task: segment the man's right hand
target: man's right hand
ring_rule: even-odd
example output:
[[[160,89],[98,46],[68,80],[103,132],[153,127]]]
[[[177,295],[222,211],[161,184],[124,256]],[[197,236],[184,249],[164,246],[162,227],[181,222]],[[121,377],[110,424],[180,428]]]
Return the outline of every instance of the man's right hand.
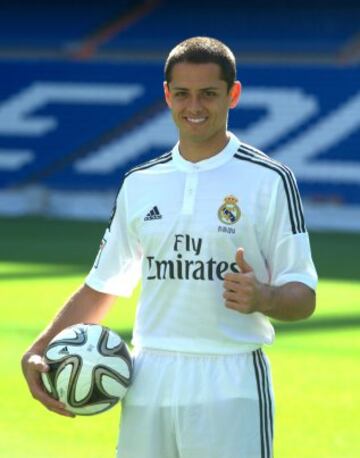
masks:
[[[64,404],[52,398],[47,392],[41,380],[41,374],[48,371],[49,367],[45,362],[42,356],[44,349],[54,336],[67,327],[76,323],[100,323],[116,300],[116,296],[111,295],[99,292],[84,284],[70,297],[66,303],[60,310],[57,315],[39,337],[32,344],[21,360],[22,370],[30,391],[33,397],[44,405],[48,409],[61,415],[69,417],[75,417],[73,413],[67,411]]]
[[[43,357],[39,354],[33,351],[28,351],[23,355],[21,362],[22,370],[30,391],[34,399],[38,400],[40,402],[49,410],[64,416],[71,417],[75,417],[75,415],[65,409],[65,405],[51,397],[46,391],[41,379],[41,373],[49,372],[49,366],[44,361]]]

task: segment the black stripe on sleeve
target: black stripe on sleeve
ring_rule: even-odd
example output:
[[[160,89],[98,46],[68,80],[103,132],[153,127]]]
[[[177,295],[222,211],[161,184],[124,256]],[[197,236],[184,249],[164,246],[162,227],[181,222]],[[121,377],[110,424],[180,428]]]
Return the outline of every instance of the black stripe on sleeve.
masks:
[[[305,222],[302,205],[300,195],[293,172],[287,167],[283,164],[284,169],[288,172],[290,177],[291,177],[291,182],[294,190],[296,201],[299,216],[300,220],[300,232],[306,232],[306,227]]]
[[[285,166],[262,153],[243,145],[241,145],[234,157],[238,159],[250,162],[273,170],[279,174],[282,180],[287,200],[289,215],[292,231],[294,234],[306,232],[305,222],[299,192],[293,173]]]
[[[117,200],[120,192],[122,188],[122,185],[121,185],[118,190],[115,198],[114,201],[111,214],[109,219],[107,225],[106,229],[110,232],[111,232],[111,226],[116,213],[117,207]]]
[[[132,169],[131,169],[125,174],[125,178],[126,178],[133,173],[138,171],[147,169],[152,167],[156,165],[166,163],[172,160],[172,153],[170,152],[151,160],[137,166]]]
[[[260,158],[276,167],[285,172],[285,176],[290,186],[292,196],[296,204],[294,208],[299,230],[299,232],[306,232],[305,224],[301,202],[300,196],[296,182],[295,178],[292,172],[288,167],[281,163],[271,158],[262,152],[248,145],[242,144],[240,148],[244,153],[246,152],[253,157],[257,157]]]
[[[137,171],[146,169],[154,166],[158,164],[162,164],[168,162],[172,159],[172,151],[158,157],[137,166],[132,169],[131,169],[124,175],[124,179],[128,177],[131,174]],[[111,231],[111,225],[115,215],[117,208],[117,199],[122,187],[122,185],[121,185],[118,190],[116,196],[113,206],[111,215],[108,222],[107,227],[108,230]]]

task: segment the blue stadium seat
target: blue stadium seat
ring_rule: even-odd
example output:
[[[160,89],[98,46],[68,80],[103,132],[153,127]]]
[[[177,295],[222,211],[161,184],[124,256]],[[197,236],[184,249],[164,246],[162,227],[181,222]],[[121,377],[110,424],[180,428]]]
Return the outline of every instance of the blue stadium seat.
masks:
[[[165,2],[155,7],[151,12],[120,32],[115,38],[105,44],[104,48],[111,51],[155,52],[166,53],[173,45],[186,38],[197,35],[210,35],[224,41],[238,53],[248,52],[301,53],[325,53],[336,52],[350,40],[360,29],[360,11],[359,7],[343,8],[325,8],[321,6],[294,6],[292,1],[290,6],[283,5],[262,7],[253,2],[255,6],[243,6],[222,4],[221,8],[216,4],[199,5],[196,1],[190,7],[186,2]]]
[[[77,0],[71,1],[41,1],[23,2],[15,0],[11,2],[1,2],[0,11],[0,48],[11,49],[24,48],[29,49],[62,49],[71,47],[111,21],[123,14],[133,2],[126,0],[119,2],[82,2]]]
[[[245,1],[238,3],[228,0],[222,0],[221,7],[215,2],[191,1],[121,0],[123,1],[107,0],[102,2],[79,0],[52,1],[38,0],[31,2],[9,1],[1,2],[0,27],[0,49],[47,49],[67,51],[75,50],[83,41],[122,18],[126,19],[119,26],[116,36],[110,36],[98,50],[110,53],[164,54],[175,44],[189,36],[200,35],[211,35],[224,41],[239,54],[248,53],[336,53],[360,32],[360,9],[356,0],[295,0],[288,2],[281,0],[275,0],[270,3],[264,0]]]

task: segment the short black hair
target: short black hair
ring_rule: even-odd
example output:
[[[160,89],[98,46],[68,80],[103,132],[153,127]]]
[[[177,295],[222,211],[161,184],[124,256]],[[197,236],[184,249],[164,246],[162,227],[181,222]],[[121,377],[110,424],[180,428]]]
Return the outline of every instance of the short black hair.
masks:
[[[233,53],[225,44],[218,40],[213,38],[200,36],[190,38],[180,43],[172,49],[167,58],[164,69],[165,77],[165,81],[169,84],[172,78],[172,69],[176,64],[185,62],[198,64],[207,63],[214,63],[219,65],[221,73],[221,79],[226,82],[229,90],[231,89],[236,79],[236,61]]]

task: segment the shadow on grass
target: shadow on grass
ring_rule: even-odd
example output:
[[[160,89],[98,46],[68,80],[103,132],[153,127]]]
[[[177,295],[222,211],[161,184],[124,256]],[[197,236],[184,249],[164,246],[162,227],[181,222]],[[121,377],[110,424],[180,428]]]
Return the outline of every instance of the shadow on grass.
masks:
[[[345,233],[323,232],[311,232],[310,239],[312,250],[313,259],[320,279],[339,279],[360,281],[360,233]]]
[[[0,273],[0,281],[23,280],[29,280],[45,278],[71,277],[75,275],[79,275],[83,274],[85,278],[87,272],[83,269],[78,268],[70,266],[72,268],[67,268],[63,270],[38,271],[36,272],[4,272]]]
[[[291,333],[302,332],[325,331],[351,329],[360,328],[360,315],[354,315],[356,316],[348,315],[350,316],[336,317],[326,317],[301,321],[290,323],[277,322],[273,322],[274,327],[277,333]]]
[[[354,315],[356,316],[348,315],[350,316],[336,317],[327,317],[311,320],[301,321],[293,323],[288,323],[274,322],[273,324],[275,329],[278,334],[282,334],[323,331],[340,331],[346,329],[355,329],[360,327],[360,315]],[[126,331],[122,330],[116,330],[122,338],[129,342],[131,339],[131,330]]]
[[[0,261],[63,265],[69,265],[74,273],[87,273],[91,267],[97,253],[99,244],[106,226],[106,222],[73,221],[38,217],[23,217],[19,218],[0,218],[1,237],[0,242]],[[360,234],[352,233],[312,232],[310,238],[314,260],[320,278],[352,280],[359,281],[360,277]]]
[[[326,317],[314,320],[301,321],[293,323],[285,323],[275,322],[273,323],[277,334],[282,335],[309,332],[307,333],[322,331],[326,332],[333,331],[342,331],[348,329],[356,329],[360,328],[360,315],[337,317]],[[9,326],[0,326],[0,337],[15,338],[20,336],[26,340],[32,341],[40,333],[40,329],[21,327],[16,328]],[[131,346],[132,331],[131,329],[113,329]]]
[[[0,218],[1,235],[0,242],[0,261],[41,264],[66,265],[79,272],[85,272],[90,269],[97,253],[100,241],[106,226],[105,222],[70,221],[66,220],[49,219],[42,217],[23,217],[19,218]]]

